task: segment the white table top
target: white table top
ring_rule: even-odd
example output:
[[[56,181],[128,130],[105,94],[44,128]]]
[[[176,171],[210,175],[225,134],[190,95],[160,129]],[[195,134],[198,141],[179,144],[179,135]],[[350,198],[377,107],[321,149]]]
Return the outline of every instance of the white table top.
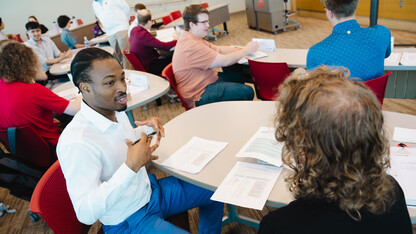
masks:
[[[143,91],[134,95],[128,94],[128,98],[127,107],[126,111],[129,111],[146,104],[162,96],[168,92],[170,88],[169,82],[163,78],[149,73],[139,71],[129,70],[124,70],[127,79],[130,75],[130,73],[135,73],[147,76],[149,82],[150,88]],[[75,87],[72,81],[61,84],[52,90],[56,93]]]
[[[53,75],[59,75],[66,74],[70,72],[70,65],[76,54],[76,53],[85,48],[79,48],[81,49],[76,49],[72,50],[72,57],[63,60],[58,63],[52,65],[49,71]],[[108,46],[105,46],[101,47],[96,47],[102,49],[112,54],[114,53],[114,51],[112,47]]]
[[[301,67],[306,69],[306,62],[307,54],[309,49],[289,49],[277,48],[276,51],[270,52],[264,52],[269,56],[258,59],[257,61],[270,62],[286,62],[290,68],[295,68]],[[389,65],[385,65],[383,70],[416,70],[416,66],[409,66],[399,65],[393,66]],[[398,48],[393,50],[393,53],[406,51],[414,53],[416,52],[416,48]]]
[[[250,138],[261,126],[272,127],[275,113],[275,102],[267,101],[236,101],[232,102],[222,102],[205,105],[192,109],[176,117],[164,125],[166,137],[162,139],[161,144],[154,154],[159,156],[159,159],[153,162],[156,167],[169,174],[196,185],[213,191],[217,188],[234,165],[236,161],[257,162],[256,159],[248,158],[240,158],[234,157],[237,153]],[[228,146],[221,152],[199,173],[194,175],[162,166],[161,165],[169,156],[175,152],[191,139],[194,135],[205,139],[229,142]],[[283,169],[281,174],[267,201],[266,205],[277,207],[284,206],[293,200],[284,180],[285,176],[289,173],[289,169]],[[391,139],[394,127],[409,127],[416,128],[416,116],[383,111],[385,117],[386,131],[390,134],[389,139]],[[412,221],[416,222],[416,210],[411,210]],[[407,144],[411,147],[416,147],[416,144]],[[390,142],[391,144],[397,146],[397,143]]]

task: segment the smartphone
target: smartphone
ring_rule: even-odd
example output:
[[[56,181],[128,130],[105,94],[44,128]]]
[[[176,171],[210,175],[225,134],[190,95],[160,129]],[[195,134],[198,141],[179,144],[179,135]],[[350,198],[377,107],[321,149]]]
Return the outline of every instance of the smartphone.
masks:
[[[153,136],[158,132],[154,131],[149,134],[146,136],[151,137]],[[134,145],[140,141],[141,139],[141,138],[137,140],[132,144]]]

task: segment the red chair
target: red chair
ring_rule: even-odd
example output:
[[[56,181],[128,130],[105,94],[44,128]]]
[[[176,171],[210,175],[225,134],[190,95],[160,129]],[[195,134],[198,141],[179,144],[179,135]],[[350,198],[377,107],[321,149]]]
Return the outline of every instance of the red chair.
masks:
[[[130,24],[136,19],[135,16],[130,16],[129,20],[129,24]]]
[[[173,20],[175,20],[182,17],[182,14],[180,10],[176,10],[178,11],[174,11],[170,13],[171,16]]]
[[[287,63],[272,63],[256,61],[252,60],[248,60],[251,73],[253,81],[255,88],[257,98],[264,100],[275,100],[276,96],[278,96],[278,86],[290,75],[290,71],[288,67]]]
[[[164,25],[166,25],[173,21],[170,15],[169,15],[162,17],[162,22],[163,20]]]
[[[169,82],[172,87],[178,96],[182,104],[186,111],[190,109],[179,92],[178,91],[176,86],[176,82],[172,67],[172,63],[170,63],[170,64],[166,66],[162,72],[162,77],[165,77]]]
[[[33,193],[30,203],[30,212],[32,212],[41,215],[52,230],[56,233],[87,233],[91,226],[80,223],[77,218],[71,201],[67,191],[66,182],[58,161],[56,161],[47,171],[42,177],[38,183]]]
[[[83,25],[83,21],[80,19],[75,20],[77,21],[78,26],[79,26]]]
[[[389,76],[392,72],[388,72],[382,76],[371,80],[365,81],[364,80],[364,84],[374,92],[381,105],[382,106],[385,94],[387,84]]]
[[[201,4],[204,8],[208,8],[209,7],[208,3],[201,3]]]
[[[56,154],[52,155],[50,147],[48,143],[41,137],[37,133],[32,127],[28,126],[20,126],[22,127],[4,129],[0,130],[0,140],[9,152],[15,157],[21,159],[25,164],[33,166],[37,168],[45,168],[49,167],[52,162],[56,160]]]
[[[135,54],[129,53],[128,53],[124,50],[122,50],[122,52],[126,57],[132,65],[135,70],[140,71],[146,72],[146,71],[138,59]]]

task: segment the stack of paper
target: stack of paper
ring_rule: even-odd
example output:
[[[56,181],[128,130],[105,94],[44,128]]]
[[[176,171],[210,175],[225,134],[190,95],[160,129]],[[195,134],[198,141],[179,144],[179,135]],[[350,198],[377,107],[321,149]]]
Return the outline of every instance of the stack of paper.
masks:
[[[176,33],[175,29],[173,27],[169,27],[169,28],[158,30],[157,29],[157,34],[156,38],[161,41],[164,42],[169,42],[173,40],[174,40],[174,36]]]
[[[403,189],[407,205],[411,205],[416,206],[416,179],[415,181],[416,175],[416,149],[404,147],[405,148],[397,147],[391,147],[390,152],[390,161],[391,167],[388,172],[392,176],[394,177],[401,187]]]
[[[404,51],[402,54],[400,63],[402,64],[400,65],[415,66],[416,66],[416,53],[413,53]]]
[[[272,52],[276,50],[276,48],[275,41],[272,39],[267,39],[253,38],[252,40],[257,42],[259,45],[259,49],[257,50]]]
[[[257,51],[251,54],[248,54],[246,57],[242,58],[237,62],[240,64],[246,64],[248,63],[248,59],[253,60],[255,60],[261,58],[269,56],[265,53],[261,51]]]
[[[276,141],[275,136],[275,129],[268,127],[260,127],[257,132],[256,132],[236,155],[238,157],[250,157],[258,159],[279,167],[282,166],[282,161],[281,157],[284,144]]]
[[[393,140],[394,141],[401,142],[416,143],[416,129],[412,129],[406,128],[395,127],[394,131]]]
[[[164,166],[179,170],[193,174],[197,174],[219,153],[227,146],[228,142],[222,142],[206,140],[198,137],[193,137],[191,140],[162,163]]]
[[[391,53],[391,55],[387,58],[384,60],[384,65],[387,66],[398,66],[400,63],[401,58],[402,54],[401,52],[393,52],[395,53]]]
[[[238,161],[217,189],[211,198],[213,200],[226,203],[259,210],[262,210],[281,172],[282,168],[272,166],[242,162]]]

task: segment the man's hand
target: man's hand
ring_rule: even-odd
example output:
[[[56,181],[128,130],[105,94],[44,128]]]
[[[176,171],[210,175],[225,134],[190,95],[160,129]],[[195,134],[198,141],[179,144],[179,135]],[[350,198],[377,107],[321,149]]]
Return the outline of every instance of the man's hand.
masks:
[[[72,55],[72,51],[69,49],[63,53],[63,59],[70,58]]]
[[[141,140],[137,143],[133,145],[132,141],[128,139],[125,140],[127,145],[128,145],[127,160],[125,162],[126,165],[135,172],[137,173],[140,169],[143,166],[149,162],[153,160],[157,160],[158,156],[151,155],[156,149],[158,145],[156,144],[152,146],[150,146],[152,139],[152,137],[147,137],[146,133],[142,133],[142,135]]]
[[[257,51],[259,47],[258,43],[254,41],[250,41],[245,47],[247,54],[249,54],[253,53]]]
[[[146,126],[151,127],[157,132],[157,136],[156,145],[158,146],[160,143],[161,137],[165,137],[164,129],[161,122],[160,118],[156,117],[154,117],[141,121],[135,121],[136,126]]]

